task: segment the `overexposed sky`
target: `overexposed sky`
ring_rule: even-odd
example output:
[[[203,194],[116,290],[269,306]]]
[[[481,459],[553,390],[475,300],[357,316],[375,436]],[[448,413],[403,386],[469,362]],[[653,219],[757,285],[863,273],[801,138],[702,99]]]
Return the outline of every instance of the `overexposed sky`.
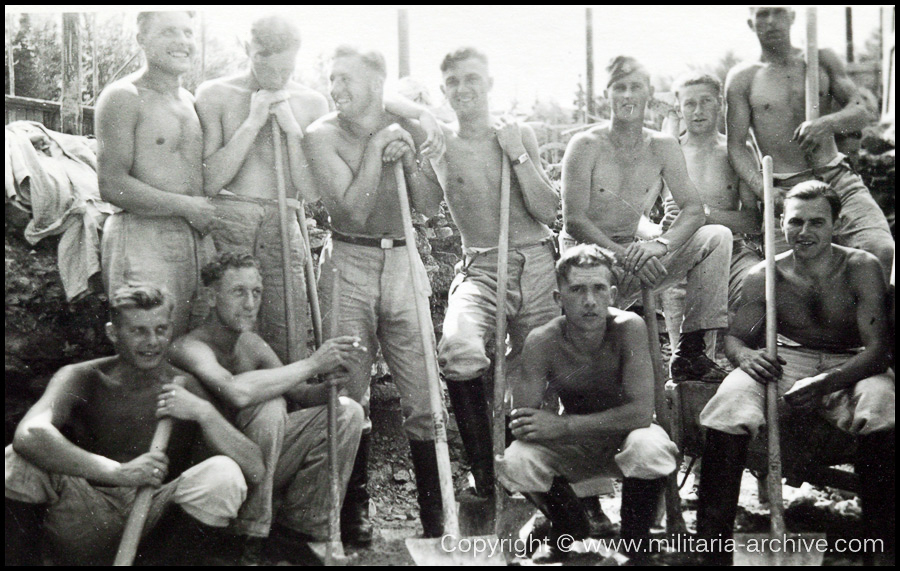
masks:
[[[441,100],[439,63],[447,52],[464,45],[473,45],[488,54],[495,79],[494,102],[504,107],[513,97],[526,105],[537,99],[555,99],[566,107],[571,106],[579,79],[585,80],[585,6],[256,6],[191,6],[203,12],[207,34],[228,42],[247,32],[251,20],[267,13],[279,13],[295,18],[304,37],[297,69],[311,70],[319,54],[328,54],[341,43],[353,43],[381,50],[388,61],[389,75],[396,78],[398,62],[398,8],[406,8],[409,13],[411,74],[426,84],[437,103]],[[621,54],[634,55],[655,74],[674,77],[688,70],[688,64],[713,66],[731,49],[742,60],[758,57],[758,42],[747,26],[748,6],[667,6],[593,6],[595,93],[601,93],[605,82],[604,66],[611,57]],[[843,57],[845,53],[845,6],[819,6],[819,46],[833,48]],[[877,6],[853,6],[854,37],[857,55],[880,21]],[[805,34],[805,9],[798,7],[793,33],[794,44],[802,48]],[[6,6],[6,12],[63,11],[59,6]],[[122,11],[117,7],[78,6],[79,11]],[[172,7],[151,6],[158,10]],[[130,9],[148,9],[149,5]]]

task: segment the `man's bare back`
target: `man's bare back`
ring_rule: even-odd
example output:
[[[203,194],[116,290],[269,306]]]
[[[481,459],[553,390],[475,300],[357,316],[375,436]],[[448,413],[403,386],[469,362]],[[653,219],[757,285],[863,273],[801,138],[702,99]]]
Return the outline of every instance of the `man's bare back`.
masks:
[[[209,82],[198,93],[198,110],[203,118],[206,136],[216,139],[217,147],[224,146],[244,123],[251,111],[251,99],[256,90],[251,76],[245,73]],[[277,199],[277,187],[274,152],[271,127],[267,125],[259,131],[240,168],[225,188],[229,191],[242,196],[269,199]],[[324,95],[290,80],[283,89],[295,119],[304,130],[314,121],[327,112],[328,107]],[[291,189],[291,178],[285,169],[285,184]],[[207,142],[207,148],[213,146]],[[288,156],[287,152],[283,152],[283,156]]]
[[[488,138],[478,139],[464,138],[448,127],[445,131],[446,149],[445,159],[448,167],[445,193],[452,217],[459,227],[464,245],[468,247],[485,248],[496,247],[499,239],[499,198],[501,182],[501,164],[503,152],[493,131]],[[509,226],[511,247],[534,244],[549,236],[549,230],[528,211],[522,196],[522,192],[517,177],[511,174],[510,181],[510,219]]]

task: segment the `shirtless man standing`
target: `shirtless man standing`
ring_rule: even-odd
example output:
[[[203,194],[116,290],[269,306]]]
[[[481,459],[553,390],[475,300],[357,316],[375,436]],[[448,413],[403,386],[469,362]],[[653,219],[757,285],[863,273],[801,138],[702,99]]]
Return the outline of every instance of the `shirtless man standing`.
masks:
[[[283,133],[283,153],[286,167],[284,184],[290,199],[299,198],[309,202],[318,201],[318,193],[311,179],[302,147],[303,130],[329,110],[324,95],[291,80],[300,43],[299,30],[282,16],[267,16],[253,22],[245,49],[250,61],[249,69],[234,75],[206,82],[197,90],[197,111],[203,128],[204,192],[213,199],[223,227],[212,233],[218,252],[233,250],[250,251],[259,261],[264,287],[258,325],[260,334],[284,364],[306,356],[309,322],[306,316],[307,298],[304,272],[305,254],[299,224],[292,213],[290,218],[291,270],[296,308],[300,314],[295,347],[287,348],[284,302],[285,298],[273,136],[270,123],[270,115]],[[397,102],[391,108],[406,116],[416,118],[428,113],[418,106]],[[433,121],[425,123],[439,131]],[[296,210],[297,202],[289,205]]]
[[[170,505],[180,505],[179,517],[208,526],[225,527],[236,515],[247,494],[247,483],[256,484],[266,471],[259,448],[229,424],[209,401],[200,384],[190,376],[183,387],[172,382],[184,373],[165,362],[172,333],[172,303],[157,287],[140,284],[121,287],[110,298],[111,321],[106,331],[116,350],[116,355],[64,367],[52,378],[42,398],[31,408],[17,428],[13,444],[5,450],[7,521],[17,521],[13,529],[32,545],[38,545],[39,530],[29,530],[26,504],[48,504],[43,526],[57,556],[73,564],[110,564],[139,486],[155,486],[146,529],[151,529]],[[148,452],[158,416],[177,419],[167,452]],[[216,455],[189,468],[193,446],[200,442],[199,436]],[[212,530],[194,527],[193,540],[198,542]],[[7,535],[7,549],[15,549],[18,542]],[[191,547],[187,538],[181,537],[178,544]]]
[[[190,320],[198,324],[207,310],[200,297],[200,269],[212,253],[212,243],[206,235],[215,222],[215,208],[202,193],[202,133],[191,94],[180,87],[180,77],[189,70],[196,50],[191,12],[145,12],[138,15],[138,42],[144,52],[146,64],[141,70],[109,85],[99,97],[96,115],[96,129],[98,140],[98,178],[101,197],[124,210],[109,217],[105,224],[102,241],[102,265],[104,284],[109,294],[128,282],[143,281],[164,285],[174,301],[173,335],[177,337],[187,332]]]
[[[569,144],[564,158],[562,187],[564,229],[561,242],[567,247],[578,242],[594,243],[610,251],[617,261],[617,277],[622,290],[620,304],[626,306],[640,295],[634,277],[654,289],[670,287],[687,278],[684,321],[671,372],[674,380],[696,379],[718,382],[726,373],[705,355],[704,331],[727,327],[728,279],[732,237],[730,230],[720,225],[703,225],[705,221],[703,205],[688,172],[677,139],[643,127],[645,108],[653,93],[648,72],[632,57],[618,56],[608,65],[609,80],[605,95],[610,99],[612,118],[609,124],[593,128],[574,137]],[[653,205],[663,188],[664,181],[681,211],[666,232],[654,240],[642,242],[634,241],[640,217]]]
[[[840,217],[841,201],[829,184],[810,180],[795,187],[785,195],[782,228],[791,250],[776,257],[776,295],[780,358],[769,360],[764,349],[765,313],[765,264],[759,264],[746,276],[741,303],[726,340],[726,354],[737,368],[726,378],[700,415],[700,422],[707,430],[699,495],[698,534],[706,540],[731,538],[748,442],[764,427],[765,384],[773,381],[794,415],[817,414],[841,430],[858,436],[858,451],[855,466],[861,481],[860,492],[867,538],[883,540],[884,553],[893,556],[895,456],[895,379],[890,366],[885,296],[886,284],[877,258],[866,252],[832,244],[834,224]],[[712,553],[711,563],[730,564],[731,552]]]
[[[420,272],[423,285],[429,283],[420,259],[410,268],[392,162],[403,160],[412,206],[427,217],[437,213],[442,193],[427,160],[417,160],[416,142],[424,139],[416,125],[384,110],[383,87],[386,76],[385,60],[380,53],[343,46],[336,50],[330,74],[331,94],[338,110],[311,124],[303,143],[333,229],[320,257],[319,292],[324,312],[339,311],[339,331],[332,331],[326,318],[326,336],[358,335],[369,352],[350,369],[349,396],[367,408],[372,360],[379,344],[399,390],[416,478],[421,520],[427,538],[442,535],[442,510],[422,340],[416,313],[416,295],[431,295],[413,290],[410,271]],[[368,521],[368,495],[365,489],[368,441],[365,429],[351,480],[361,482],[356,492],[349,488],[341,515],[371,538],[371,527]],[[335,270],[339,270],[341,298],[332,300]]]
[[[646,549],[650,529],[666,476],[676,469],[676,447],[661,427],[652,423],[654,406],[653,374],[645,324],[637,315],[611,307],[616,295],[611,262],[595,245],[578,245],[567,250],[555,267],[558,291],[553,294],[565,314],[530,332],[523,353],[523,375],[512,388],[514,404],[510,429],[517,440],[507,448],[497,476],[508,490],[522,493],[546,514],[552,525],[548,549],[535,555],[535,562],[548,563],[564,559],[572,540],[584,539],[589,531],[573,487],[587,487],[597,476],[622,477],[621,534],[626,551],[630,541],[642,541]],[[565,415],[538,409],[548,388],[558,393],[565,408]]]
[[[729,316],[734,313],[736,303],[740,298],[741,287],[747,272],[761,260],[760,247],[753,241],[761,233],[761,219],[756,196],[740,179],[729,163],[726,137],[718,132],[717,126],[723,109],[721,82],[712,75],[695,73],[679,79],[675,85],[676,107],[687,126],[686,133],[679,139],[685,157],[689,175],[696,186],[703,202],[708,224],[720,224],[730,229],[734,237],[728,293]],[[683,287],[672,287],[661,295],[670,338],[674,337],[673,346],[677,344],[678,332],[683,315],[684,291]],[[680,210],[670,196],[664,201],[665,215],[662,221],[663,231],[667,230]]]
[[[233,412],[231,421],[262,449],[266,465],[266,477],[252,488],[232,528],[243,537],[267,538],[274,518],[283,537],[304,541],[327,541],[328,509],[327,431],[326,422],[327,383],[308,384],[315,376],[336,371],[360,349],[358,339],[350,337],[329,339],[311,357],[284,366],[268,344],[253,331],[264,290],[257,260],[247,252],[224,252],[204,268],[202,274],[204,285],[211,289],[210,312],[202,325],[174,343],[169,357],[173,364],[195,375],[220,402]],[[363,411],[356,402],[342,397],[337,408],[338,467],[342,492],[353,465],[362,425]],[[262,545],[262,540],[245,541],[244,558],[251,563]],[[285,397],[301,409],[287,414]],[[274,514],[273,494],[281,510]]]
[[[836,134],[848,134],[860,130],[874,119],[872,111],[848,75],[837,55],[829,49],[819,50],[820,118],[805,121],[805,90],[806,64],[803,52],[791,45],[790,30],[795,18],[794,10],[786,7],[752,7],[748,25],[757,35],[762,51],[760,61],[736,65],[728,74],[726,85],[728,153],[732,164],[741,178],[758,196],[762,198],[762,176],[752,151],[746,146],[750,129],[762,155],[773,157],[776,185],[782,192],[801,182],[814,179],[830,183],[842,200],[842,217],[835,229],[836,243],[870,252],[878,258],[887,277],[893,260],[894,245],[885,216],[864,185],[860,177],[852,171],[844,156],[838,153],[834,138]],[[789,248],[779,237],[778,251],[785,251]]]
[[[554,247],[549,226],[556,218],[559,197],[541,167],[537,141],[532,129],[509,118],[494,119],[490,113],[488,97],[493,81],[489,74],[486,55],[472,48],[463,48],[446,55],[441,66],[443,77],[442,90],[456,113],[459,123],[458,129],[446,127],[446,181],[445,196],[453,218],[460,230],[465,258],[451,287],[438,354],[439,364],[447,381],[448,391],[475,481],[476,493],[482,497],[493,493],[493,457],[489,416],[482,378],[491,363],[484,346],[495,326],[501,163],[504,154],[511,164],[510,193],[508,314],[511,345],[509,370],[511,378],[518,374],[519,358],[527,333],[560,314],[553,297],[556,282],[553,278]]]

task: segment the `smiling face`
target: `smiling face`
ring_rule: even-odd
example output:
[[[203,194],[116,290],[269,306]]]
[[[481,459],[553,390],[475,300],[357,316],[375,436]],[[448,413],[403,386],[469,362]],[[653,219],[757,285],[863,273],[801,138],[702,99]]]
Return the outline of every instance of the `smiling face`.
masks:
[[[795,256],[800,259],[814,259],[830,248],[834,229],[834,223],[830,203],[823,197],[810,199],[786,198],[784,202],[784,212],[782,220],[782,227],[787,242],[793,250]]]
[[[268,54],[255,42],[251,42],[248,47],[248,54],[250,58],[252,73],[261,89],[272,90],[278,90],[284,88],[292,77],[295,68],[296,58],[299,49],[291,49],[281,52]]]
[[[689,132],[696,135],[705,135],[715,131],[721,106],[721,100],[718,93],[713,86],[706,84],[695,84],[682,87],[678,92],[678,105]]]
[[[121,360],[139,370],[151,370],[160,366],[164,361],[172,333],[171,306],[166,304],[150,309],[122,308],[114,322],[107,324],[107,334],[114,346]]]
[[[609,84],[604,93],[605,97],[609,99],[612,113],[615,118],[620,121],[630,122],[637,121],[642,123],[645,107],[654,93],[648,77],[643,71],[636,71],[625,75]]]
[[[790,44],[790,30],[795,18],[795,12],[788,7],[757,7],[752,10],[751,17],[748,21],[748,25],[756,34],[762,47],[772,47],[785,44]]]
[[[196,52],[196,45],[194,37],[193,20],[187,12],[160,12],[152,15],[143,27],[143,31],[138,34],[137,39],[145,54],[148,66],[157,68],[174,75],[181,75],[191,70],[191,60]]]
[[[569,269],[566,280],[561,279],[556,297],[566,317],[567,324],[579,330],[586,331],[593,331],[603,327],[608,314],[608,309],[615,297],[616,289],[612,284],[612,272],[606,266],[594,266],[582,267],[574,266]]]
[[[219,281],[213,285],[212,308],[218,318],[219,323],[226,328],[239,333],[253,330],[261,303],[261,296],[263,287],[260,272],[254,267],[244,267],[240,268],[230,268],[226,270]]]
[[[330,85],[330,94],[340,115],[357,116],[364,112],[375,100],[376,94],[380,94],[383,87],[383,79],[363,61],[361,57],[350,55],[335,58],[332,63],[331,72],[329,77]]]
[[[463,116],[483,113],[488,107],[488,94],[493,85],[493,79],[490,77],[487,64],[479,58],[471,57],[464,60],[458,61],[443,72],[443,82],[441,89],[451,106],[458,115]]]

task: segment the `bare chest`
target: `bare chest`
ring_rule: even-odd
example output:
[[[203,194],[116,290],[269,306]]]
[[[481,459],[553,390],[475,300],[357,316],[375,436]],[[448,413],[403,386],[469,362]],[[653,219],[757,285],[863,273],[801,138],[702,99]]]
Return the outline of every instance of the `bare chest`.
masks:
[[[765,67],[759,70],[754,77],[751,86],[749,100],[754,120],[783,122],[782,128],[793,131],[805,118],[805,82],[806,66],[804,62],[800,61],[786,68]],[[830,78],[826,70],[819,68],[819,93],[820,109],[830,109]]]
[[[840,272],[826,280],[816,280],[800,279],[794,276],[778,275],[782,279],[777,292],[779,307],[779,324],[786,326],[789,330],[804,334],[815,332],[832,336],[858,337],[857,317],[857,296],[853,291],[846,272]]]
[[[646,148],[638,151],[617,149],[612,147],[606,147],[601,149],[592,172],[591,193],[591,209],[602,208],[613,213],[623,208],[631,214],[645,212],[654,202],[662,189],[662,167],[654,155]]]
[[[202,131],[198,116],[190,103],[182,100],[165,100],[153,97],[144,105],[136,131],[136,151],[157,154],[170,154],[181,160],[199,159],[202,152]]]
[[[697,187],[703,202],[717,208],[730,210],[738,208],[738,178],[728,161],[726,149],[703,147],[695,147],[686,145],[682,147],[684,153],[690,178]]]

